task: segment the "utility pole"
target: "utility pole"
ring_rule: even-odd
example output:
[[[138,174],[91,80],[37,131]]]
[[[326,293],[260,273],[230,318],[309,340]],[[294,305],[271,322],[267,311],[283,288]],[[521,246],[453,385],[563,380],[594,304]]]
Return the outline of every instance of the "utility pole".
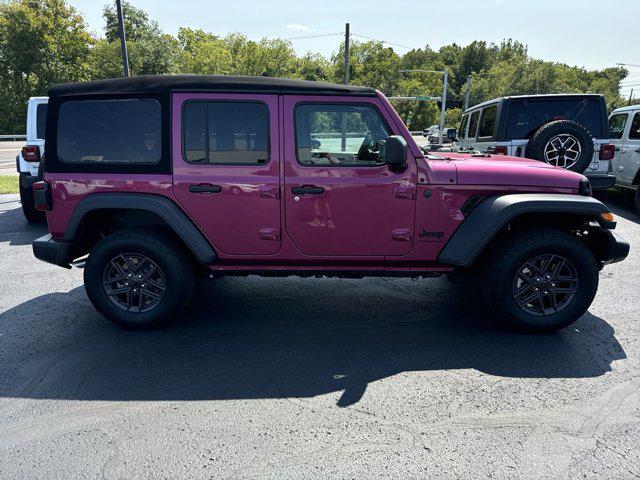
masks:
[[[439,144],[443,146],[443,132],[445,120],[446,101],[447,93],[448,75],[448,71],[445,67],[444,73],[443,86],[443,90],[441,106],[441,115],[439,129]]]
[[[628,103],[628,105],[631,105],[633,98],[634,89],[632,88],[630,92]]]
[[[343,82],[346,86],[349,82],[349,51],[350,29],[350,24],[346,22],[345,27],[344,54],[344,77]],[[347,120],[346,113],[342,113],[342,130],[341,147],[341,151],[346,151],[347,124]]]
[[[130,75],[126,42],[126,37],[125,33],[123,15],[121,3],[121,0],[116,0],[116,4],[118,20],[118,29],[120,38],[122,55],[123,69],[125,78],[130,76]]]
[[[467,110],[469,106],[470,97],[470,93],[472,77],[473,76],[469,75],[468,74],[466,82],[465,95],[463,111]]]
[[[350,24],[346,22],[345,26],[345,30],[344,53],[344,79],[343,83],[348,85],[349,81],[349,53],[350,31]]]

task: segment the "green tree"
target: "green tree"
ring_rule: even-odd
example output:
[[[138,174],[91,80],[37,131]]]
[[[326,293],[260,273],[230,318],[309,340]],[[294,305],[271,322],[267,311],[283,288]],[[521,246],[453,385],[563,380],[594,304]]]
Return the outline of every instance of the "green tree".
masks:
[[[14,0],[0,4],[0,97],[0,133],[23,132],[25,128],[26,102],[30,96],[45,95],[50,85],[54,83],[75,81],[87,79],[89,72],[88,62],[90,47],[93,41],[87,30],[83,19],[73,7],[67,5],[64,0]]]
[[[180,53],[178,40],[171,36],[162,32],[156,21],[152,21],[145,12],[133,6],[127,2],[122,2],[125,32],[131,75],[140,75],[176,73]],[[116,8],[114,3],[104,6],[103,15],[105,22],[105,39],[97,42],[96,48],[92,49],[91,62],[91,77],[96,78],[107,78],[122,75],[122,67],[116,68],[117,63],[121,61],[121,55]]]

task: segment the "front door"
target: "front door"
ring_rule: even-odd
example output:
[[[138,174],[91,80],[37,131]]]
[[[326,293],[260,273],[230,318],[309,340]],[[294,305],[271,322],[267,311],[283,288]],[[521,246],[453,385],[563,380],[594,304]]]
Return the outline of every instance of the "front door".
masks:
[[[276,253],[280,247],[280,210],[278,120],[278,100],[277,95],[173,93],[173,163],[174,195],[185,210],[203,231],[219,253],[231,255],[264,255]]]
[[[406,255],[413,246],[417,168],[411,153],[407,152],[408,168],[402,172],[393,172],[378,159],[377,142],[394,133],[392,119],[384,114],[385,108],[374,98],[344,98],[312,96],[284,96],[284,162],[285,170],[284,195],[286,232],[297,249],[305,255],[337,257],[377,257]]]

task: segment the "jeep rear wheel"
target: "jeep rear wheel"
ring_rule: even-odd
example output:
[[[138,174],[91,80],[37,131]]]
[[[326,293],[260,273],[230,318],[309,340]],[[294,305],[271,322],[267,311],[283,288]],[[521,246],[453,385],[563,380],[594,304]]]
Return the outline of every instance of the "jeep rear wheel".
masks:
[[[150,231],[122,231],[107,236],[95,246],[87,260],[84,273],[85,288],[89,298],[98,311],[108,319],[126,328],[135,329],[145,329],[157,327],[176,317],[189,301],[194,287],[194,271],[191,261],[180,244],[171,237],[162,232]]]
[[[559,230],[546,229],[519,233],[507,239],[490,255],[485,264],[483,287],[484,298],[491,309],[509,326],[534,331],[553,331],[566,327],[581,317],[591,304],[598,286],[598,265],[591,251],[573,235]]]
[[[32,188],[23,186],[22,173],[19,180],[19,195],[23,213],[26,220],[30,223],[43,222],[46,218],[45,213],[37,210],[36,211],[34,195]]]
[[[594,150],[592,137],[588,130],[577,122],[566,120],[556,120],[544,125],[537,130],[527,144],[525,152],[525,157],[543,161],[552,165],[581,173],[588,167],[592,160]]]

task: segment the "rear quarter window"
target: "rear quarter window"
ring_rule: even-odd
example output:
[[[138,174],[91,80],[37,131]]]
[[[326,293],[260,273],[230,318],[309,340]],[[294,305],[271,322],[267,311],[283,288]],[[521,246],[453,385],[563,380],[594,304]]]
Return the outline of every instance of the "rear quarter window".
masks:
[[[508,139],[523,139],[527,138],[543,125],[555,120],[570,120],[581,124],[595,137],[602,137],[603,130],[600,103],[597,99],[589,99],[578,98],[574,99],[542,100],[519,100],[510,102],[506,135]]]
[[[161,160],[161,110],[159,102],[153,99],[119,99],[117,100],[95,100],[67,101],[60,106],[58,117],[57,140],[57,155],[60,162],[75,164],[155,164]]]
[[[45,139],[45,126],[47,110],[48,105],[46,104],[41,104],[37,105],[36,114],[36,137],[39,139]]]

